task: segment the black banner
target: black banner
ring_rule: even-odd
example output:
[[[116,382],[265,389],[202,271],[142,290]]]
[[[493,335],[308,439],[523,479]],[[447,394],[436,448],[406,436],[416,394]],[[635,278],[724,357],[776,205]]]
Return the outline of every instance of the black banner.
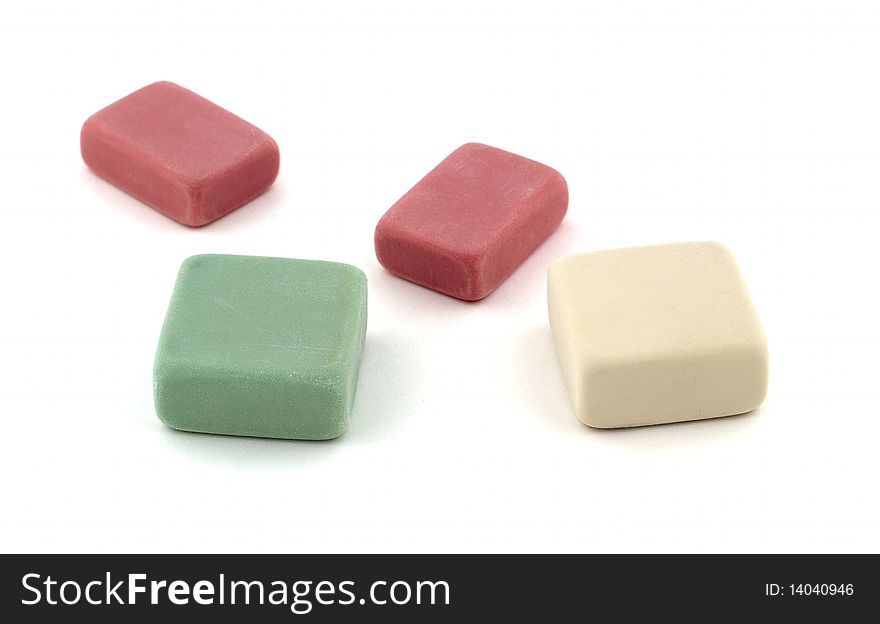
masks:
[[[798,616],[827,617],[839,622],[877,612],[880,575],[877,555],[305,555],[3,555],[0,613],[6,622],[64,621],[77,617],[89,622],[149,621],[192,622],[194,617],[209,617],[214,621],[299,622],[381,621],[386,622],[449,622],[456,618],[513,618],[517,621],[558,621],[612,614],[614,621],[648,615],[705,621],[738,616]]]

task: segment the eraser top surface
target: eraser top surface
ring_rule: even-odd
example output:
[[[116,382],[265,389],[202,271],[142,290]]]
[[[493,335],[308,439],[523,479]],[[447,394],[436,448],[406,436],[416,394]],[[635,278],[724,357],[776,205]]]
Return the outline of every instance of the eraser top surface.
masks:
[[[333,262],[233,255],[197,255],[187,259],[181,267],[164,326],[159,348],[165,359],[189,361],[203,365],[277,373],[283,375],[313,376],[358,355],[359,338],[366,321],[366,278],[361,270],[351,265]]]
[[[270,136],[255,126],[199,95],[172,82],[161,81],[146,86],[113,103],[91,116],[84,124],[84,131],[91,126],[114,138],[131,149],[148,156],[183,180],[194,183],[216,176],[233,167],[250,154],[269,149],[277,150],[277,146]]]
[[[727,247],[717,242],[685,242],[592,252],[562,257],[550,267],[547,286],[560,308],[567,310],[572,328],[571,338],[583,344],[593,358],[621,360],[664,356],[684,350],[710,350],[722,347],[766,347],[760,321],[734,259]]]
[[[511,224],[525,217],[519,211],[531,208],[533,199],[546,192],[551,185],[565,185],[564,178],[555,170],[548,166],[513,153],[479,143],[466,143],[452,152],[393,205],[383,217],[380,226],[404,231],[411,236],[421,238],[456,254],[476,256],[492,244]]]

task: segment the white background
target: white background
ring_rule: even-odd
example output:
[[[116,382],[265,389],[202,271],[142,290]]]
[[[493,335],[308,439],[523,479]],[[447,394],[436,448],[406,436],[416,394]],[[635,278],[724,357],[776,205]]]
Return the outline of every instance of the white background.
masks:
[[[871,1],[581,2],[162,2],[141,2],[4,3],[0,13],[0,57],[4,58],[0,156],[2,183],[0,350],[1,479],[0,550],[11,551],[880,551],[878,363],[880,182],[880,5]],[[758,413],[719,420],[618,431],[593,431],[575,420],[554,355],[545,309],[545,273],[551,260],[572,252],[692,239],[718,239],[733,248],[765,325],[772,359],[769,397]],[[152,357],[179,262],[204,251],[328,259],[356,264],[368,274],[370,321],[352,428],[327,444],[176,433],[155,418],[151,393]],[[372,248],[373,225],[391,204],[451,150],[467,141],[482,141],[547,163],[566,175],[571,191],[569,214],[558,231],[495,293],[477,305],[459,302],[395,278],[380,269]],[[159,78],[178,82],[251,121],[278,140],[282,171],[271,192],[216,223],[195,231],[175,223],[93,176],[79,157],[78,132],[87,115]]]

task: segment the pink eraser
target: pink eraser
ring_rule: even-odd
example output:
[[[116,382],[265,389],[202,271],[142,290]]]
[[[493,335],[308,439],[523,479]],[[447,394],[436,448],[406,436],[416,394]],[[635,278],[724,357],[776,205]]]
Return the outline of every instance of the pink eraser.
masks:
[[[375,249],[378,260],[391,273],[418,284],[460,299],[472,301],[484,298],[502,283],[557,227],[566,213],[568,201],[567,185],[562,175],[554,169],[526,158],[482,144],[468,143],[455,150],[390,208],[378,223],[375,232]]]
[[[171,218],[188,226],[201,226],[220,218],[264,192],[275,180],[279,167],[279,150],[274,140],[258,128],[198,95],[173,83],[162,81],[147,86],[98,111],[84,123],[81,132],[81,152],[84,161],[94,172],[121,189]]]

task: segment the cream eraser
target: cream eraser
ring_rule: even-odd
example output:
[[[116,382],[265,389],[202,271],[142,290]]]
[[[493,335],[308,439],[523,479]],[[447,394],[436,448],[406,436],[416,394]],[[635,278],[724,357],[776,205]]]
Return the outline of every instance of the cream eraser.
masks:
[[[630,427],[729,416],[755,410],[762,402],[767,392],[768,352],[760,321],[730,250],[716,242],[686,242],[576,254],[558,259],[548,273],[548,309],[556,350],[575,413],[584,424],[601,428]]]

